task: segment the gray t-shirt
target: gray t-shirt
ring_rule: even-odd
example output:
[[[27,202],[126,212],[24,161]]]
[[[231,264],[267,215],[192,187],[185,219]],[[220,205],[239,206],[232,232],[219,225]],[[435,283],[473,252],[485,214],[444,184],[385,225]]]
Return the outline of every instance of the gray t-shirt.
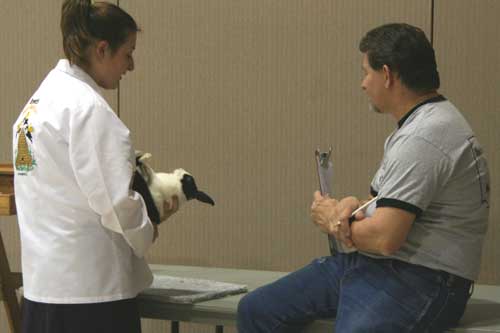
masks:
[[[395,207],[417,214],[404,245],[391,257],[407,262],[445,271],[473,280],[477,279],[479,273],[483,243],[487,229],[489,209],[489,175],[486,161],[482,149],[467,122],[454,105],[440,95],[415,106],[399,123],[399,127],[386,139],[383,160],[371,184],[372,195],[378,195],[377,207]],[[364,253],[376,258],[373,254]]]

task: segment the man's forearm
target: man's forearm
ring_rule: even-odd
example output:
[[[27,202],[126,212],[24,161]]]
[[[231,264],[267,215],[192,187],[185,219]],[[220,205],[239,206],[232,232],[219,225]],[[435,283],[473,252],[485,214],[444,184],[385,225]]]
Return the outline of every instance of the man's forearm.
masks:
[[[365,219],[358,221],[353,222],[351,226],[351,238],[354,244],[357,249],[362,251],[369,252],[381,255],[389,255],[387,249],[385,249],[383,236],[381,238],[381,231],[375,222],[372,218],[365,218]]]
[[[415,214],[397,208],[387,207],[378,207],[372,216],[352,223],[351,228],[351,238],[355,246],[360,250],[384,255],[388,256],[398,251],[405,242],[413,222],[415,218]]]

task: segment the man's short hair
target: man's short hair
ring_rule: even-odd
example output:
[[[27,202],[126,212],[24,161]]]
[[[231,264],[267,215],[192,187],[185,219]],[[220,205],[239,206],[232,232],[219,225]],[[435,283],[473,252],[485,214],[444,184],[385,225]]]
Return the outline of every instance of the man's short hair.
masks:
[[[360,42],[359,47],[360,51],[367,54],[369,64],[375,70],[380,70],[385,65],[398,74],[401,81],[408,89],[418,93],[424,93],[436,90],[440,87],[440,80],[436,62],[434,50],[432,46],[422,30],[416,27],[407,24],[399,23],[392,23],[375,28],[366,33]]]

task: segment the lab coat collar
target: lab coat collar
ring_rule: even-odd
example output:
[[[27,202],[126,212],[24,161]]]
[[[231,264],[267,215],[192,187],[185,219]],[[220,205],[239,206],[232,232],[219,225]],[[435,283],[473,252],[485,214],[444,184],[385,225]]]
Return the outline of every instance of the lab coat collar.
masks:
[[[95,91],[99,92],[102,90],[99,86],[89,74],[88,74],[81,68],[75,64],[70,64],[69,60],[65,59],[60,59],[56,65],[55,69],[66,73],[86,83],[92,87]]]

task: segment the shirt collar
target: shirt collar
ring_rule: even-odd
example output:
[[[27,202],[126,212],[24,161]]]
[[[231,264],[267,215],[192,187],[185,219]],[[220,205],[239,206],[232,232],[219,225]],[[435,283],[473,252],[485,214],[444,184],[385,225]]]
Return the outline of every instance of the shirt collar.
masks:
[[[429,98],[416,105],[408,112],[398,121],[398,128],[401,128],[404,123],[409,117],[412,114],[419,108],[424,105],[430,103],[434,103],[442,101],[445,101],[446,99],[444,96],[440,95]]]
[[[61,71],[82,81],[90,85],[95,91],[99,92],[101,89],[91,76],[78,66],[74,64],[70,64],[69,60],[65,59],[60,59],[56,65],[55,69]]]

